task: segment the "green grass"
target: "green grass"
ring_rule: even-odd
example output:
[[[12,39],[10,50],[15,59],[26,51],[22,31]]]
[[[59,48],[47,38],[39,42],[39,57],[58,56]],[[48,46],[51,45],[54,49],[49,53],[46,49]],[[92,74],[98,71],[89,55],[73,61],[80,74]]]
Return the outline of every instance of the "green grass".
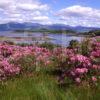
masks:
[[[54,79],[54,76],[46,74],[45,72],[38,72],[36,73],[31,76],[26,76],[26,75],[18,77],[19,78],[15,78],[11,80],[5,81],[7,82],[2,83],[2,85],[0,85],[0,100],[100,100],[100,87],[95,88],[91,89],[93,88],[83,86],[67,85],[63,87],[57,85],[56,76]]]
[[[97,38],[97,41],[100,42],[100,38]]]

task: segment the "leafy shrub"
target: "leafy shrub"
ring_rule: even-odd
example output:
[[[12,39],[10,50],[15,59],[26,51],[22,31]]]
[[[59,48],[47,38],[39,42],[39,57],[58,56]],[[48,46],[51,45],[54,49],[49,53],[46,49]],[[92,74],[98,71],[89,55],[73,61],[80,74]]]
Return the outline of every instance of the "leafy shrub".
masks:
[[[59,45],[54,45],[56,44],[50,43],[45,42],[41,44],[38,46],[45,48],[52,50],[53,49],[57,47],[59,47]]]
[[[80,47],[79,46],[79,42],[76,40],[71,40],[69,44],[69,47],[73,49],[76,48]]]

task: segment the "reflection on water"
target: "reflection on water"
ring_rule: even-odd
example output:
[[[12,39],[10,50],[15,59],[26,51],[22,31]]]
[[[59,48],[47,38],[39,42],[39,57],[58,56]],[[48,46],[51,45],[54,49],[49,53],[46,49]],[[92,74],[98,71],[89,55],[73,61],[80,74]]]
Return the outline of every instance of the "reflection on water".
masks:
[[[28,44],[33,43],[39,42],[37,43],[50,42],[56,44],[67,46],[69,43],[69,41],[74,40],[78,40],[79,42],[83,40],[83,37],[73,36],[66,34],[62,34],[64,33],[60,34],[46,33],[38,33],[40,32],[36,33],[30,33],[26,32],[22,33],[7,32],[3,33],[5,32],[1,33],[0,32],[0,37],[2,37],[3,39],[3,41],[10,40],[8,41],[12,41],[16,43],[30,43]],[[1,38],[0,39],[1,41]]]

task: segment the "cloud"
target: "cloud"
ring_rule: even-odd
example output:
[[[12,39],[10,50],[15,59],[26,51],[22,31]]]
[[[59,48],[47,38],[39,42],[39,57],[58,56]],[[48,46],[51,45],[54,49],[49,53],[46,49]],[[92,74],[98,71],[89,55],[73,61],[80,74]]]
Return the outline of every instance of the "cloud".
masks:
[[[85,7],[78,5],[74,5],[76,6],[73,6],[62,9],[55,14],[58,16],[59,16],[59,18],[62,22],[63,23],[71,25],[76,25],[91,26],[100,26],[100,22],[99,24],[100,20],[100,10],[89,7]]]
[[[51,8],[48,4],[42,3],[41,4],[40,0],[0,0],[0,24],[3,23],[12,22],[10,21],[19,22],[31,22],[45,24],[55,24],[57,23],[70,25],[74,26],[78,25],[87,26],[91,26],[100,27],[100,11],[99,9],[95,9],[90,7],[80,6],[82,5],[76,5],[68,7],[65,8],[58,11],[54,10],[53,9],[55,8]],[[53,0],[56,1],[58,0]]]
[[[50,8],[49,5],[45,4],[43,4],[40,2],[36,0],[0,0],[0,23],[6,23],[11,21],[20,22],[33,22],[46,23],[44,22],[49,23],[50,21],[50,19],[47,12],[51,9]]]

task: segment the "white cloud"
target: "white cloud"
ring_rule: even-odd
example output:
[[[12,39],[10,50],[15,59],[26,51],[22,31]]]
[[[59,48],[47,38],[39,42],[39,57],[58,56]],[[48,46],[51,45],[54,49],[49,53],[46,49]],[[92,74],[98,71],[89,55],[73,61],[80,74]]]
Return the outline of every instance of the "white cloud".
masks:
[[[45,23],[42,21],[50,22],[50,19],[47,14],[48,10],[50,10],[49,6],[47,4],[43,4],[36,0],[0,0],[0,23],[4,23],[12,21],[21,22],[34,22]]]
[[[100,22],[99,24],[100,20],[100,10],[91,8],[92,7],[84,7],[79,5],[75,5],[75,6],[68,7],[60,10],[61,11],[58,11],[56,15],[59,16],[59,17],[62,22],[63,23],[71,25],[75,25],[76,27],[76,25],[91,26],[100,26]]]
[[[48,5],[44,4],[44,5],[37,3],[38,4],[30,3],[26,3],[22,4],[18,4],[18,8],[20,9],[27,10],[41,10],[39,11],[44,10],[45,11],[49,9]]]
[[[44,4],[39,1],[41,0],[0,0],[0,23],[6,23],[11,21],[20,22],[31,22],[45,24],[50,24],[54,23],[52,24],[58,23],[70,25],[77,26],[75,25],[91,26],[95,26],[100,27],[100,11],[99,9],[95,9],[90,7],[85,7],[78,5],[68,7],[60,10],[56,12],[52,11],[50,10],[52,10],[49,6],[48,4]],[[55,16],[52,14],[56,13],[56,16]]]

